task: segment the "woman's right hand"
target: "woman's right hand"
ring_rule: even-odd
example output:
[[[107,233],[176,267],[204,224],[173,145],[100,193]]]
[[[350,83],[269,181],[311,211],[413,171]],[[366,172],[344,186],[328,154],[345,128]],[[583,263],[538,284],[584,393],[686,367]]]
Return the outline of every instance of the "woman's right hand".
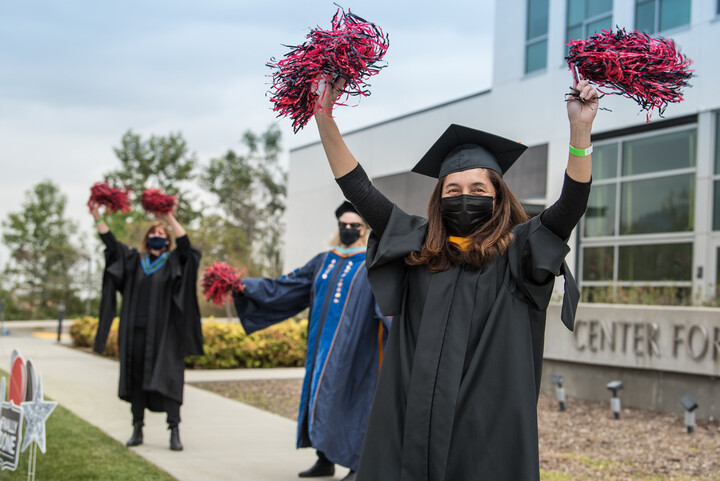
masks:
[[[96,221],[101,220],[102,216],[99,211],[100,205],[95,201],[90,201],[88,204],[89,209],[90,213],[94,219]]]
[[[324,89],[322,93],[318,95],[315,107],[315,115],[322,113],[332,118],[332,113],[335,103],[341,95],[346,82],[344,78],[338,76],[335,82],[331,82],[331,76],[327,76],[323,78],[319,77],[314,84],[315,91],[317,91],[319,85],[324,85]]]
[[[99,234],[104,234],[109,232],[109,228],[100,212],[100,205],[95,201],[90,201],[88,205],[90,213],[95,221],[96,227]]]

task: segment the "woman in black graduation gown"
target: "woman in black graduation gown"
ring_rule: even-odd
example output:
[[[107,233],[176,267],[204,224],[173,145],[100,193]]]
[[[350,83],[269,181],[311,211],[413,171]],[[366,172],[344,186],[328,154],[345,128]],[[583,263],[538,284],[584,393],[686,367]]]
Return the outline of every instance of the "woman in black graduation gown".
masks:
[[[170,449],[178,451],[183,449],[179,436],[180,408],[183,398],[185,356],[203,353],[201,325],[196,293],[197,272],[201,255],[200,251],[192,246],[185,231],[172,213],[164,214],[147,229],[139,249],[131,248],[116,240],[100,213],[97,203],[90,203],[90,210],[105,247],[106,266],[104,271],[99,325],[93,349],[102,355],[113,318],[117,315],[117,291],[122,294],[118,340],[120,368],[119,397],[131,403],[134,431],[126,445],[131,446],[141,445],[143,440],[144,411],[166,412],[170,439]]]
[[[512,481],[539,480],[539,465],[536,404],[539,392],[546,312],[556,276],[565,276],[562,320],[571,330],[579,294],[564,259],[569,249],[565,242],[586,208],[591,178],[591,128],[598,107],[597,92],[585,81],[580,81],[566,105],[570,124],[570,153],[560,200],[530,221],[501,177],[526,148],[516,142],[462,126],[451,125],[412,171],[440,178],[429,202],[427,219],[406,214],[377,191],[345,145],[331,112],[343,84],[341,79],[328,87],[315,115],[323,146],[339,186],[373,229],[367,252],[368,276],[382,312],[394,318],[358,469],[357,481],[386,480],[417,481]]]

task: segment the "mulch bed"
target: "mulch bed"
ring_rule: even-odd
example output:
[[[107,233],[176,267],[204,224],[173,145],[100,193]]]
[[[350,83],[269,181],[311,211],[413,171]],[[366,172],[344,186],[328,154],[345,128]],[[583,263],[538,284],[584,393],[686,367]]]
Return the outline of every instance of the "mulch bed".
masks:
[[[682,418],[675,415],[636,409],[623,409],[620,420],[614,420],[608,404],[568,398],[566,412],[559,412],[557,403],[552,396],[541,395],[538,408],[539,438],[541,477],[544,481],[584,480],[643,481],[720,481],[720,422],[699,422],[692,435],[687,434]],[[302,380],[263,380],[258,381],[206,382],[192,384],[197,386],[291,419],[296,420]]]

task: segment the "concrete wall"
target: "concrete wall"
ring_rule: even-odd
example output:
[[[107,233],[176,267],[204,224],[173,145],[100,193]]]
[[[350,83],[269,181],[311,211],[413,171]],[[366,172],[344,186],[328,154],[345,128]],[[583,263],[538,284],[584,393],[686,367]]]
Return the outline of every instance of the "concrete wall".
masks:
[[[720,419],[720,377],[692,375],[660,371],[649,372],[645,370],[602,366],[551,360],[545,359],[544,364],[541,391],[554,396],[555,386],[550,383],[552,374],[558,374],[564,377],[564,386],[567,396],[602,402],[609,401],[612,394],[606,388],[607,383],[614,380],[623,380],[624,388],[619,394],[623,407],[630,407],[654,410],[682,415],[684,410],[679,400],[686,394],[691,395],[699,405],[696,411],[697,420]],[[566,404],[571,404],[573,399],[569,399]]]

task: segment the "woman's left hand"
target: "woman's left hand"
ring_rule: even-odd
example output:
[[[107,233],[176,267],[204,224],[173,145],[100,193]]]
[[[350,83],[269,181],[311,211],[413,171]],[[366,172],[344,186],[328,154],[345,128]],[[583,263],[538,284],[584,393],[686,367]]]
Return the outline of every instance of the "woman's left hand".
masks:
[[[586,126],[591,126],[597,113],[599,105],[598,91],[586,80],[581,80],[580,82],[574,81],[574,90],[567,95],[567,108],[568,116],[571,126],[575,126],[579,127]]]

